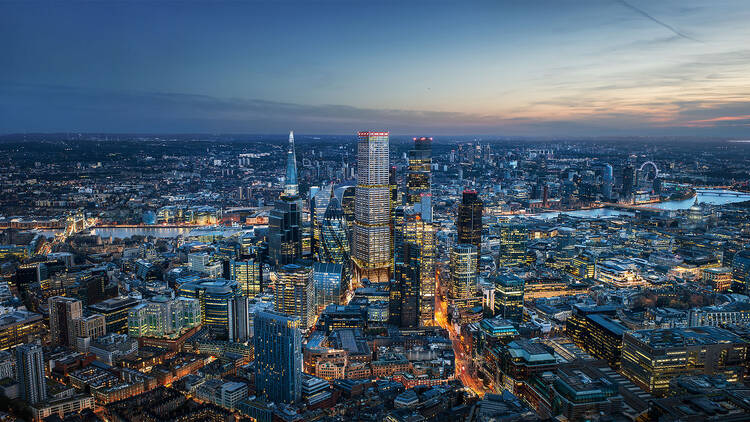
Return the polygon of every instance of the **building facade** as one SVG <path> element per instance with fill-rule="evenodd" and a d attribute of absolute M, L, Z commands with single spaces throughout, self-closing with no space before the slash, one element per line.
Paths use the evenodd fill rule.
<path fill-rule="evenodd" d="M 357 183 L 355 203 L 355 219 L 352 250 L 353 260 L 353 277 L 358 286 L 364 277 L 374 282 L 388 282 L 390 278 L 392 255 L 390 220 L 389 167 L 389 132 L 358 132 Z"/>
<path fill-rule="evenodd" d="M 300 329 L 307 330 L 312 324 L 315 317 L 315 292 L 313 282 L 313 269 L 311 266 L 295 264 L 288 264 L 281 267 L 277 273 L 277 278 L 274 289 L 275 311 L 291 316 L 297 316 L 300 320 Z"/>
<path fill-rule="evenodd" d="M 450 289 L 451 297 L 451 301 L 456 308 L 463 309 L 470 307 L 472 300 L 476 294 L 477 286 L 477 251 L 476 246 L 469 244 L 457 244 L 451 249 L 450 258 L 450 276 L 451 284 Z"/>
<path fill-rule="evenodd" d="M 269 216 L 269 257 L 271 261 L 277 268 L 294 262 L 302 257 L 302 225 L 301 220 L 302 202 L 299 196 L 299 188 L 297 176 L 296 158 L 293 133 L 290 132 L 287 158 L 286 173 L 284 189 Z"/>
<path fill-rule="evenodd" d="M 264 395 L 271 401 L 282 403 L 295 403 L 301 399 L 302 353 L 302 342 L 299 318 L 272 312 L 261 311 L 255 315 L 254 326 L 254 345 L 255 383 L 257 393 Z"/>

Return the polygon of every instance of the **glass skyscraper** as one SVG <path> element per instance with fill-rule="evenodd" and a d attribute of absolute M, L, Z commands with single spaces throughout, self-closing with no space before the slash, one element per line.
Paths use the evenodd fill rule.
<path fill-rule="evenodd" d="M 430 194 L 431 180 L 431 167 L 432 163 L 431 152 L 432 137 L 414 137 L 414 149 L 408 152 L 408 170 L 406 178 L 406 196 L 405 201 L 407 205 L 414 205 L 420 203 L 422 194 Z"/>
<path fill-rule="evenodd" d="M 299 196 L 299 191 L 293 133 L 290 131 L 287 159 L 286 175 L 284 189 L 269 216 L 269 256 L 276 268 L 292 263 L 302 257 L 302 226 L 301 222 L 302 202 Z"/>
<path fill-rule="evenodd" d="M 482 219 L 483 205 L 476 191 L 467 189 L 463 193 L 462 200 L 458 208 L 458 213 L 456 225 L 457 229 L 457 244 L 470 244 L 476 246 L 478 258 L 481 254 Z M 477 264 L 477 272 L 479 268 Z"/>
<path fill-rule="evenodd" d="M 390 227 L 389 158 L 389 132 L 358 132 L 357 181 L 355 204 L 355 224 L 353 230 L 353 240 L 352 251 L 354 266 L 354 280 L 358 285 L 364 277 L 374 282 L 388 282 L 390 278 L 391 262 L 391 238 Z"/>
<path fill-rule="evenodd" d="M 420 322 L 420 303 L 423 299 L 420 296 L 420 249 L 418 245 L 406 241 L 402 246 L 402 253 L 396 264 L 395 277 L 396 283 L 392 284 L 390 288 L 396 288 L 400 292 L 391 295 L 392 301 L 395 297 L 400 303 L 398 311 L 401 321 L 391 320 L 394 324 L 398 323 L 402 328 L 415 328 L 419 326 Z"/>
<path fill-rule="evenodd" d="M 511 274 L 503 274 L 498 276 L 495 282 L 495 313 L 496 315 L 513 322 L 521 322 L 523 318 L 524 292 L 525 282 L 522 278 Z"/>
<path fill-rule="evenodd" d="M 526 261 L 526 249 L 528 237 L 528 230 L 523 224 L 509 223 L 502 223 L 499 231 L 500 239 L 500 249 L 498 261 L 498 265 L 506 267 L 523 265 Z"/>
<path fill-rule="evenodd" d="M 344 265 L 337 263 L 331 263 L 315 262 L 313 266 L 313 279 L 315 303 L 315 313 L 318 314 L 327 306 L 331 304 L 339 305 L 343 303 L 343 299 L 346 292 L 344 289 L 343 280 Z"/>
<path fill-rule="evenodd" d="M 300 321 L 298 317 L 284 315 L 276 312 L 261 311 L 255 314 L 254 323 L 254 348 L 255 384 L 257 393 L 263 395 L 270 401 L 289 404 L 297 402 L 301 399 L 302 379 L 302 341 L 300 329 Z"/>
<path fill-rule="evenodd" d="M 451 302 L 460 309 L 469 307 L 471 300 L 475 295 L 477 288 L 477 272 L 476 268 L 477 258 L 477 250 L 474 245 L 466 244 L 458 244 L 453 246 L 450 255 Z"/>
<path fill-rule="evenodd" d="M 227 339 L 229 335 L 229 308 L 231 299 L 240 295 L 239 287 L 237 282 L 232 280 L 218 279 L 203 279 L 185 283 L 181 285 L 179 291 L 180 295 L 191 298 L 195 298 L 199 300 L 201 311 L 201 318 L 207 328 L 219 339 Z"/>
<path fill-rule="evenodd" d="M 748 290 L 748 285 L 750 282 L 750 250 L 742 250 L 734 255 L 732 262 L 732 292 L 741 294 L 745 294 Z"/>
<path fill-rule="evenodd" d="M 274 290 L 275 310 L 287 315 L 300 317 L 300 328 L 304 330 L 308 329 L 314 321 L 315 315 L 315 294 L 312 277 L 313 273 L 311 266 L 295 264 L 287 264 L 278 270 Z"/>
<path fill-rule="evenodd" d="M 264 288 L 263 284 L 262 263 L 258 258 L 251 258 L 241 261 L 232 259 L 230 262 L 230 279 L 237 281 L 241 292 L 244 296 L 253 297 L 261 292 Z"/>
<path fill-rule="evenodd" d="M 322 219 L 320 238 L 320 242 L 318 252 L 318 260 L 321 262 L 341 264 L 343 269 L 342 289 L 347 290 L 349 287 L 350 273 L 350 245 L 348 235 L 348 226 L 341 207 L 338 200 L 333 196 L 329 202 Z"/>
<path fill-rule="evenodd" d="M 398 220 L 401 224 L 397 229 L 399 242 L 397 259 L 401 258 L 401 262 L 408 262 L 408 257 L 404 256 L 405 251 L 403 245 L 409 243 L 418 249 L 419 280 L 419 317 L 420 325 L 429 326 L 434 325 L 435 298 L 436 284 L 435 274 L 436 268 L 436 227 L 431 220 L 431 204 L 424 200 L 431 198 L 428 196 L 422 196 L 422 203 L 412 207 L 406 207 L 403 211 L 403 216 L 399 214 Z"/>

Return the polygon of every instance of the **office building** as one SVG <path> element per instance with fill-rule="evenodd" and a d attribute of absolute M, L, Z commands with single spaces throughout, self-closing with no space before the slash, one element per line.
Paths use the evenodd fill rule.
<path fill-rule="evenodd" d="M 36 344 L 25 344 L 16 347 L 16 375 L 19 386 L 21 398 L 30 404 L 47 401 L 47 393 L 44 362 L 42 347 Z"/>
<path fill-rule="evenodd" d="M 436 241 L 437 228 L 432 221 L 431 203 L 429 195 L 422 195 L 420 203 L 414 206 L 398 206 L 395 213 L 395 224 L 394 239 L 395 253 L 394 257 L 396 264 L 406 262 L 408 258 L 404 254 L 404 244 L 409 243 L 418 249 L 419 278 L 418 285 L 420 298 L 419 315 L 419 324 L 426 326 L 434 325 L 436 281 L 436 256 L 437 252 Z"/>
<path fill-rule="evenodd" d="M 82 317 L 82 302 L 76 299 L 59 296 L 55 296 L 48 299 L 48 303 L 50 319 L 50 339 L 52 345 L 57 346 L 74 347 L 76 343 L 77 332 L 74 324 L 74 320 Z"/>
<path fill-rule="evenodd" d="M 84 353 L 89 351 L 89 346 L 92 340 L 96 339 L 105 335 L 106 333 L 106 318 L 102 315 L 95 314 L 73 320 L 76 334 L 76 349 L 80 352 Z"/>
<path fill-rule="evenodd" d="M 748 290 L 748 285 L 750 282 L 750 249 L 745 249 L 735 254 L 732 261 L 732 292 L 742 294 L 747 294 Z"/>
<path fill-rule="evenodd" d="M 176 338 L 184 331 L 200 325 L 201 321 L 201 305 L 199 299 L 186 297 L 179 297 L 172 299 L 162 296 L 156 296 L 135 306 L 129 310 L 128 321 L 128 335 L 134 337 Z"/>
<path fill-rule="evenodd" d="M 408 169 L 406 177 L 406 190 L 405 201 L 406 205 L 414 205 L 420 203 L 422 195 L 426 194 L 429 195 L 431 191 L 432 139 L 431 137 L 413 137 L 414 144 L 414 148 L 408 152 Z"/>
<path fill-rule="evenodd" d="M 357 181 L 355 207 L 355 219 L 352 250 L 354 269 L 353 280 L 358 286 L 364 277 L 373 282 L 388 282 L 390 278 L 392 253 L 391 246 L 389 176 L 389 132 L 358 132 Z"/>
<path fill-rule="evenodd" d="M 241 294 L 237 281 L 221 279 L 202 279 L 185 283 L 180 286 L 179 292 L 181 296 L 197 299 L 199 301 L 201 312 L 201 320 L 205 326 L 219 339 L 227 339 L 229 335 L 229 310 L 231 299 Z"/>
<path fill-rule="evenodd" d="M 140 302 L 133 298 L 125 296 L 126 297 L 120 297 L 108 299 L 87 307 L 90 312 L 93 313 L 104 315 L 107 322 L 107 333 L 128 333 L 128 314 L 130 309 Z"/>
<path fill-rule="evenodd" d="M 281 267 L 277 273 L 277 279 L 274 288 L 275 310 L 286 315 L 299 317 L 300 323 L 300 329 L 305 330 L 309 328 L 313 324 L 315 316 L 315 292 L 313 284 L 313 269 L 311 266 L 295 264 L 288 264 Z"/>
<path fill-rule="evenodd" d="M 726 330 L 715 327 L 693 327 L 636 331 L 624 333 L 622 355 L 622 374 L 646 391 L 659 395 L 665 395 L 669 389 L 670 382 L 673 378 L 683 375 L 719 375 L 729 382 L 742 382 L 747 369 L 748 343 L 738 336 Z"/>
<path fill-rule="evenodd" d="M 341 264 L 333 263 L 315 262 L 313 265 L 313 280 L 315 303 L 315 313 L 318 314 L 330 304 L 338 305 L 343 303 L 347 292 L 344 288 L 343 280 L 344 266 Z"/>
<path fill-rule="evenodd" d="M 451 302 L 457 309 L 465 309 L 472 306 L 473 299 L 476 295 L 477 287 L 477 272 L 476 268 L 477 258 L 477 251 L 476 246 L 469 244 L 457 244 L 451 249 L 450 258 L 450 294 Z"/>
<path fill-rule="evenodd" d="M 298 317 L 293 317 L 274 312 L 257 312 L 254 321 L 254 346 L 255 384 L 257 393 L 263 395 L 270 401 L 281 403 L 295 403 L 301 399 L 302 351 L 302 341 L 300 329 L 300 321 Z"/>
<path fill-rule="evenodd" d="M 290 132 L 289 141 L 289 147 L 287 155 L 286 174 L 284 189 L 269 216 L 269 257 L 272 263 L 278 268 L 294 262 L 302 257 L 302 225 L 301 220 L 302 202 L 299 196 L 299 189 L 297 177 L 296 157 L 295 153 L 293 132 Z"/>
<path fill-rule="evenodd" d="M 421 269 L 420 260 L 420 250 L 419 246 L 413 243 L 407 242 L 403 244 L 402 255 L 396 265 L 395 280 L 396 282 L 394 286 L 399 292 L 395 295 L 391 295 L 391 298 L 397 297 L 399 301 L 399 308 L 397 314 L 401 317 L 397 322 L 395 314 L 391 322 L 398 325 L 403 328 L 415 328 L 419 326 L 420 322 L 420 302 L 425 299 L 420 297 L 420 273 Z"/>
<path fill-rule="evenodd" d="M 328 263 L 340 264 L 343 268 L 342 277 L 342 290 L 348 290 L 351 276 L 351 252 L 349 240 L 349 230 L 347 222 L 339 202 L 334 196 L 330 200 L 326 209 L 321 223 L 320 246 L 318 250 L 318 261 Z"/>
<path fill-rule="evenodd" d="M 241 294 L 248 297 L 253 297 L 263 291 L 264 287 L 263 282 L 263 265 L 260 259 L 254 257 L 244 260 L 235 260 L 233 259 L 229 261 L 230 275 L 230 279 L 237 281 Z"/>
<path fill-rule="evenodd" d="M 599 420 L 602 415 L 617 415 L 621 414 L 624 399 L 620 392 L 620 385 L 614 378 L 607 375 L 600 369 L 584 362 L 577 361 L 572 363 L 561 365 L 555 372 L 551 386 L 552 415 L 560 415 L 569 421 L 588 420 Z"/>
<path fill-rule="evenodd" d="M 498 262 L 498 267 L 508 267 L 524 265 L 526 261 L 526 248 L 528 236 L 528 230 L 523 224 L 513 223 L 504 223 L 499 226 L 500 248 Z"/>
<path fill-rule="evenodd" d="M 714 267 L 710 268 L 703 268 L 701 271 L 701 281 L 715 292 L 726 292 L 731 288 L 732 282 L 732 269 L 725 267 Z"/>
<path fill-rule="evenodd" d="M 474 245 L 477 249 L 478 259 L 481 254 L 482 227 L 482 220 L 483 204 L 476 191 L 467 189 L 463 193 L 461 202 L 458 207 L 458 212 L 456 224 L 457 232 L 457 244 L 469 244 Z M 479 267 L 477 264 L 477 272 Z"/>
<path fill-rule="evenodd" d="M 571 316 L 566 319 L 566 332 L 576 345 L 598 359 L 605 359 L 612 368 L 619 368 L 620 364 L 623 345 L 623 336 L 627 329 L 621 322 L 615 319 L 617 307 L 609 306 L 589 306 L 575 305 Z"/>
<path fill-rule="evenodd" d="M 231 342 L 244 343 L 252 336 L 252 325 L 250 319 L 250 315 L 251 299 L 246 296 L 237 296 L 230 299 L 229 310 L 229 327 L 228 340 Z"/>
<path fill-rule="evenodd" d="M 320 260 L 321 238 L 321 233 L 323 218 L 333 196 L 333 184 L 327 184 L 319 188 L 316 186 L 310 188 L 310 192 L 308 196 L 309 200 L 310 220 L 312 231 L 311 247 L 313 256 L 316 260 Z"/>
<path fill-rule="evenodd" d="M 0 315 L 0 350 L 7 350 L 21 344 L 30 343 L 42 337 L 46 333 L 47 329 L 43 321 L 42 315 L 25 310 L 17 309 L 17 310 Z"/>
<path fill-rule="evenodd" d="M 195 393 L 196 397 L 202 400 L 210 402 L 222 407 L 234 410 L 241 401 L 247 398 L 248 394 L 248 387 L 245 383 L 233 381 L 226 381 L 219 379 L 208 379 L 197 387 Z"/>
<path fill-rule="evenodd" d="M 523 318 L 524 292 L 525 282 L 522 278 L 511 274 L 500 274 L 495 280 L 495 315 L 514 322 L 521 322 Z"/>
<path fill-rule="evenodd" d="M 132 338 L 125 334 L 110 333 L 91 342 L 90 345 L 90 352 L 94 354 L 99 360 L 109 365 L 114 365 L 118 362 L 128 357 L 135 355 L 138 351 L 138 339 Z"/>

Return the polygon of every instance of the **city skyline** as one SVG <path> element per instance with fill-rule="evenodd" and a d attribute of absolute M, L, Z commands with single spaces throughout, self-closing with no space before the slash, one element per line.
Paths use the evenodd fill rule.
<path fill-rule="evenodd" d="M 301 133 L 350 134 L 363 127 L 384 128 L 396 134 L 531 136 L 698 136 L 746 138 L 750 115 L 747 69 L 750 57 L 744 42 L 750 35 L 747 23 L 750 12 L 741 2 L 645 2 L 620 0 L 608 2 L 576 2 L 519 4 L 512 2 L 478 2 L 471 9 L 451 2 L 370 3 L 356 2 L 211 4 L 137 3 L 3 3 L 0 7 L 0 37 L 7 58 L 0 81 L 0 132 L 275 133 L 293 127 Z"/>

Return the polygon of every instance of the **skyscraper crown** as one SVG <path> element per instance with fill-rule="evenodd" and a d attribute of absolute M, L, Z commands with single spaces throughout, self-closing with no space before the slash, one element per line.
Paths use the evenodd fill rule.
<path fill-rule="evenodd" d="M 284 190 L 282 196 L 288 198 L 294 198 L 299 196 L 299 188 L 297 176 L 296 156 L 295 152 L 293 131 L 290 131 L 289 138 L 289 147 L 287 155 L 287 161 L 285 183 Z"/>

